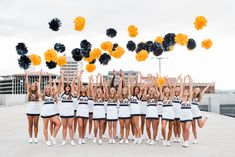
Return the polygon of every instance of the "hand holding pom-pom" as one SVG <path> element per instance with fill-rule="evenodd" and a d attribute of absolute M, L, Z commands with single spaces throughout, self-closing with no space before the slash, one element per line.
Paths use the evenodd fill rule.
<path fill-rule="evenodd" d="M 49 23 L 49 28 L 53 30 L 54 31 L 58 31 L 60 26 L 61 26 L 61 21 L 59 19 L 56 18 L 52 19 Z"/>

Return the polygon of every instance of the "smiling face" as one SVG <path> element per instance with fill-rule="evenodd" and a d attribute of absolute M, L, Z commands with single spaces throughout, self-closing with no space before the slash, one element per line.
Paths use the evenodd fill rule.
<path fill-rule="evenodd" d="M 36 83 L 32 83 L 30 87 L 30 90 L 35 93 L 37 91 L 37 87 Z"/>
<path fill-rule="evenodd" d="M 201 92 L 200 88 L 195 88 L 193 91 L 194 94 L 197 95 L 201 93 Z"/>
<path fill-rule="evenodd" d="M 175 89 L 175 96 L 179 96 L 180 94 L 180 87 L 178 85 Z"/>
<path fill-rule="evenodd" d="M 113 94 L 111 95 L 115 94 L 116 90 L 114 87 L 111 87 L 110 90 L 110 94 Z"/>
<path fill-rule="evenodd" d="M 140 87 L 139 86 L 135 86 L 134 89 L 134 95 L 138 95 L 140 91 Z"/>
<path fill-rule="evenodd" d="M 100 89 L 99 87 L 96 91 L 97 97 L 100 98 L 102 93 L 101 87 Z"/>
<path fill-rule="evenodd" d="M 189 97 L 189 90 L 185 89 L 183 93 L 184 98 L 185 97 Z"/>
<path fill-rule="evenodd" d="M 155 88 L 154 87 L 150 87 L 148 92 L 150 95 L 154 95 L 155 91 Z"/>
<path fill-rule="evenodd" d="M 45 90 L 45 95 L 49 96 L 51 94 L 51 90 L 49 86 L 46 86 L 44 92 Z"/>
<path fill-rule="evenodd" d="M 71 88 L 70 84 L 66 84 L 64 88 L 64 90 L 66 93 L 70 93 L 71 92 Z"/>
<path fill-rule="evenodd" d="M 86 96 L 86 89 L 83 85 L 80 90 L 82 96 Z"/>

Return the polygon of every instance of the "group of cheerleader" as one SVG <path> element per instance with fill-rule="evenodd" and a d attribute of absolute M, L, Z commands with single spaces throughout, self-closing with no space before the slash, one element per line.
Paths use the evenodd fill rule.
<path fill-rule="evenodd" d="M 71 145 L 75 145 L 74 138 L 78 138 L 78 144 L 85 144 L 87 124 L 89 124 L 88 139 L 92 138 L 92 130 L 94 131 L 93 136 L 93 143 L 102 144 L 102 140 L 105 136 L 106 126 L 108 126 L 108 130 L 109 144 L 116 144 L 116 137 L 120 132 L 120 144 L 124 143 L 128 145 L 130 138 L 136 144 L 141 144 L 145 139 L 143 138 L 145 127 L 147 135 L 146 144 L 151 145 L 155 145 L 157 140 L 162 140 L 163 146 L 170 146 L 171 137 L 173 131 L 175 136 L 174 142 L 180 143 L 181 134 L 183 138 L 182 147 L 189 147 L 189 138 L 191 126 L 194 138 L 193 144 L 198 143 L 197 138 L 197 125 L 202 128 L 209 116 L 202 116 L 198 106 L 202 97 L 208 88 L 215 83 L 210 83 L 202 92 L 200 88 L 193 87 L 193 81 L 190 75 L 182 76 L 178 76 L 174 85 L 171 85 L 167 77 L 164 77 L 166 84 L 162 85 L 155 81 L 159 77 L 148 74 L 145 81 L 140 72 L 134 79 L 131 74 L 126 79 L 122 70 L 117 74 L 114 69 L 111 81 L 103 80 L 103 76 L 99 74 L 94 77 L 91 74 L 87 85 L 82 84 L 82 77 L 83 71 L 74 73 L 74 77 L 70 83 L 68 79 L 65 81 L 65 73 L 61 70 L 58 84 L 49 76 L 49 81 L 48 85 L 44 87 L 44 91 L 40 92 L 41 78 L 41 72 L 37 82 L 29 84 L 28 77 L 29 73 L 26 73 L 26 83 L 28 102 L 27 111 L 29 139 L 29 143 L 38 143 L 37 134 L 38 136 L 38 128 L 39 116 L 41 115 L 43 122 L 43 134 L 48 147 L 57 143 L 56 137 L 61 126 L 62 126 L 62 146 L 66 145 L 67 130 L 68 131 Z M 116 75 L 119 75 L 119 79 L 119 81 L 115 81 Z M 50 129 L 51 138 L 47 137 Z M 118 82 L 117 86 L 114 82 Z"/>

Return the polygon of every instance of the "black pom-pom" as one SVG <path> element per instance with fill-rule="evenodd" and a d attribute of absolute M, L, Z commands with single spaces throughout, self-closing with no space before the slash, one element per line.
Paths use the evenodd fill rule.
<path fill-rule="evenodd" d="M 163 41 L 162 46 L 164 51 L 169 51 L 170 50 L 170 46 L 169 45 L 164 42 L 166 41 Z"/>
<path fill-rule="evenodd" d="M 151 49 L 153 53 L 155 56 L 159 56 L 162 55 L 163 51 L 163 49 L 161 45 L 162 44 L 160 44 L 156 42 L 154 42 L 151 47 Z"/>
<path fill-rule="evenodd" d="M 111 38 L 115 37 L 117 33 L 117 31 L 115 29 L 111 28 L 110 28 L 106 30 L 106 35 Z"/>
<path fill-rule="evenodd" d="M 112 51 L 116 51 L 115 50 L 118 46 L 118 44 L 116 42 L 114 45 L 113 43 Z"/>
<path fill-rule="evenodd" d="M 54 31 L 58 31 L 60 26 L 61 26 L 61 21 L 57 18 L 52 19 L 49 23 L 49 28 L 53 30 Z"/>
<path fill-rule="evenodd" d="M 133 52 L 133 50 L 134 52 L 136 48 L 136 44 L 132 41 L 131 40 L 129 41 L 128 42 L 126 46 L 128 50 Z"/>
<path fill-rule="evenodd" d="M 192 49 L 196 48 L 196 43 L 194 39 L 190 38 L 187 43 L 187 48 L 190 50 L 194 50 Z"/>
<path fill-rule="evenodd" d="M 56 51 L 61 53 L 65 51 L 65 47 L 64 44 L 58 43 L 57 42 L 54 46 L 54 48 Z"/>
<path fill-rule="evenodd" d="M 52 69 L 56 67 L 57 65 L 57 63 L 53 61 L 49 61 L 51 62 L 46 62 L 47 67 L 50 69 Z"/>
<path fill-rule="evenodd" d="M 96 61 L 96 59 L 93 59 L 91 63 L 90 61 L 89 64 L 94 64 Z"/>
<path fill-rule="evenodd" d="M 153 50 L 152 49 L 153 43 L 154 45 L 153 41 L 147 41 L 146 44 L 148 52 L 152 52 Z"/>
<path fill-rule="evenodd" d="M 74 48 L 71 53 L 72 53 L 72 56 L 75 61 L 81 61 L 83 57 L 81 53 L 79 48 Z"/>
<path fill-rule="evenodd" d="M 164 38 L 164 43 L 167 45 L 169 46 L 167 47 L 174 46 L 176 42 L 175 41 L 175 34 L 173 33 L 169 33 L 165 35 Z"/>
<path fill-rule="evenodd" d="M 100 64 L 107 65 L 110 60 L 111 60 L 111 56 L 109 54 L 105 53 L 104 53 L 100 56 L 99 60 Z"/>
<path fill-rule="evenodd" d="M 28 53 L 27 47 L 26 47 L 24 43 L 18 43 L 16 47 L 17 54 L 20 55 L 24 55 Z"/>
<path fill-rule="evenodd" d="M 25 70 L 27 70 L 31 64 L 31 61 L 28 56 L 24 55 L 20 56 L 20 58 L 18 60 L 19 67 Z"/>
<path fill-rule="evenodd" d="M 82 40 L 80 44 L 81 50 L 82 55 L 87 58 L 91 55 L 89 54 L 91 50 L 92 45 L 91 44 L 91 43 L 86 40 Z"/>
<path fill-rule="evenodd" d="M 140 42 L 142 43 L 140 43 L 137 45 L 136 52 L 138 52 L 142 50 L 147 50 L 148 52 L 148 47 L 146 43 Z"/>

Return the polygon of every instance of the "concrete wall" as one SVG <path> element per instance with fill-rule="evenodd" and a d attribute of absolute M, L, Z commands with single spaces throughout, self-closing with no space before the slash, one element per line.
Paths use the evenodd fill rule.
<path fill-rule="evenodd" d="M 19 94 L 15 95 L 11 94 L 3 94 L 1 95 L 0 96 L 0 105 L 8 105 L 6 106 L 13 105 L 20 105 L 25 104 L 27 99 L 26 100 L 26 95 L 24 94 Z"/>

